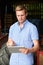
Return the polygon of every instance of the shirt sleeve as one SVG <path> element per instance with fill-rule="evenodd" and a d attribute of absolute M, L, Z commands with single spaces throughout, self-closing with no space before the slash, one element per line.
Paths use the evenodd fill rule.
<path fill-rule="evenodd" d="M 13 30 L 11 26 L 9 30 L 9 34 L 8 38 L 12 39 L 13 37 Z"/>
<path fill-rule="evenodd" d="M 30 30 L 32 40 L 38 40 L 39 38 L 39 36 L 37 28 L 34 24 L 31 28 L 31 32 Z"/>

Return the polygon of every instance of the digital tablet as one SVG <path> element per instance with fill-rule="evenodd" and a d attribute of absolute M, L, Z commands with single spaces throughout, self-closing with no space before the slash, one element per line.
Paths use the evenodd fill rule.
<path fill-rule="evenodd" d="M 26 47 L 22 46 L 8 46 L 8 49 L 10 53 L 20 53 L 19 49 L 24 48 Z"/>

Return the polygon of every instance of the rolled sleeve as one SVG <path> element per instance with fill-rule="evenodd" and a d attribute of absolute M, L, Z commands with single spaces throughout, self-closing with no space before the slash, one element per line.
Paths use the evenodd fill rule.
<path fill-rule="evenodd" d="M 33 27 L 31 29 L 31 36 L 32 40 L 38 40 L 39 38 L 37 27 L 33 25 Z"/>
<path fill-rule="evenodd" d="M 9 32 L 9 34 L 8 38 L 12 39 L 13 37 L 13 32 L 12 27 L 10 27 Z"/>

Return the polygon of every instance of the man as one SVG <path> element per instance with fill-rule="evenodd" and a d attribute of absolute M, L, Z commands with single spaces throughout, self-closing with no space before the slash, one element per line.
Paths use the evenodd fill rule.
<path fill-rule="evenodd" d="M 20 53 L 12 53 L 10 59 L 10 63 L 8 64 L 13 65 L 33 65 L 34 63 L 33 53 L 37 51 L 39 48 L 39 43 L 38 38 L 39 40 L 38 33 L 36 26 L 31 23 L 26 19 L 27 15 L 28 14 L 26 9 L 25 6 L 21 5 L 17 5 L 19 6 L 16 6 L 15 10 L 17 19 L 18 19 L 18 21 L 10 27 L 9 34 L 8 43 L 7 41 L 7 46 L 13 46 L 14 45 L 19 46 L 23 46 L 26 48 L 19 49 Z M 34 46 L 33 47 L 33 45 L 34 45 Z"/>

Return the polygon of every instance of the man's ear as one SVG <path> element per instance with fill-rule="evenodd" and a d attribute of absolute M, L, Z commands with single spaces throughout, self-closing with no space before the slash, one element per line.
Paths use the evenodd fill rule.
<path fill-rule="evenodd" d="M 26 18 L 28 15 L 28 11 L 26 14 Z"/>

